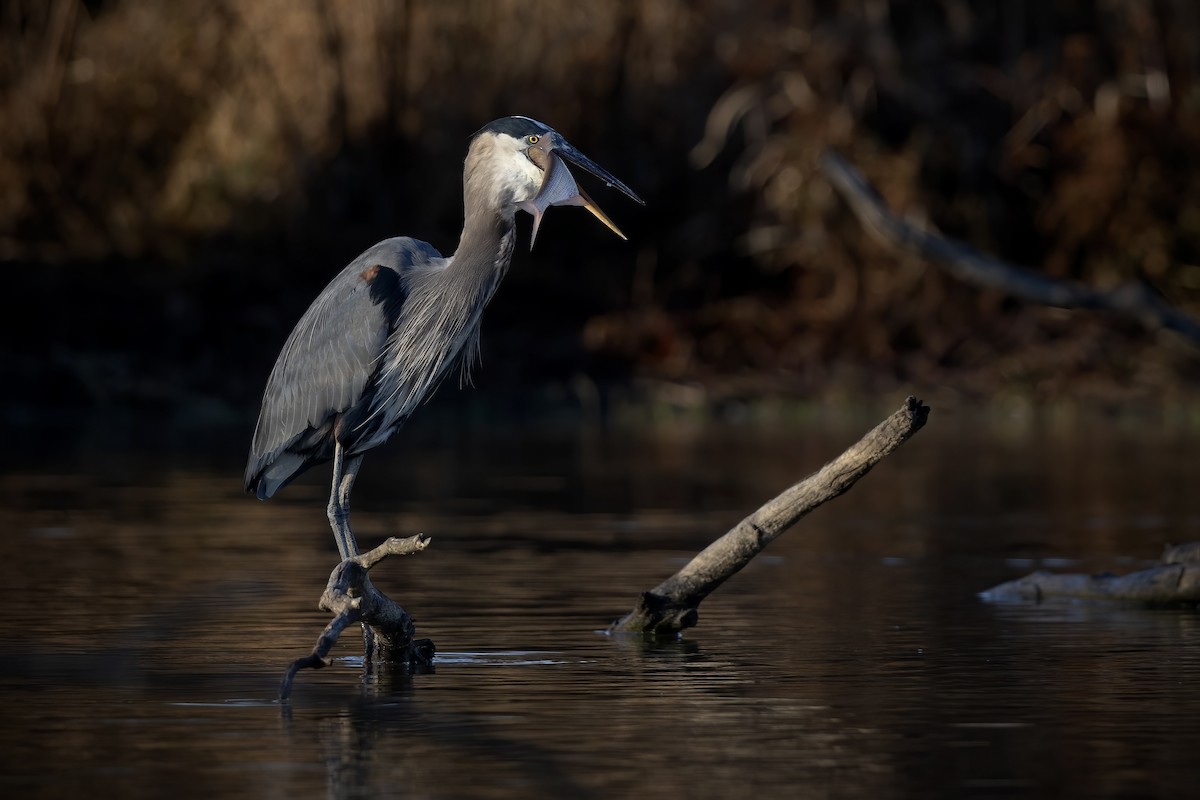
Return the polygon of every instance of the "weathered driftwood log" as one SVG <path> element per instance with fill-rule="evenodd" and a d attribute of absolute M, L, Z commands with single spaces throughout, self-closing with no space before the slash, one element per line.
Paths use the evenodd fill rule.
<path fill-rule="evenodd" d="M 1143 284 L 1127 284 L 1106 292 L 1077 282 L 1055 279 L 1030 269 L 1014 265 L 979 252 L 963 242 L 943 237 L 922 229 L 890 210 L 860 172 L 838 155 L 828 152 L 821 159 L 821 171 L 847 203 L 867 231 L 880 243 L 893 250 L 911 253 L 938 265 L 961 281 L 982 288 L 996 289 L 1023 300 L 1053 307 L 1111 312 L 1136 320 L 1152 329 L 1163 328 L 1175 331 L 1200 343 L 1200 321 L 1169 304 Z"/>
<path fill-rule="evenodd" d="M 288 700 L 295 676 L 299 670 L 306 668 L 318 669 L 329 665 L 328 654 L 345 628 L 359 622 L 369 626 L 374 632 L 372 651 L 368 651 L 368 658 L 374 657 L 409 666 L 427 666 L 432 663 L 435 645 L 428 639 L 414 640 L 415 627 L 411 618 L 401 606 L 374 587 L 368 576 L 369 570 L 386 557 L 396 555 L 410 555 L 424 550 L 432 540 L 422 533 L 402 539 L 394 537 L 368 552 L 346 559 L 336 566 L 319 601 L 319 607 L 335 615 L 320 636 L 310 655 L 293 661 L 281 683 L 279 700 Z"/>
<path fill-rule="evenodd" d="M 929 409 L 914 397 L 908 397 L 903 407 L 877 426 L 862 439 L 820 470 L 768 502 L 702 551 L 678 572 L 653 589 L 642 594 L 633 610 L 610 627 L 611 632 L 636 632 L 660 635 L 672 635 L 697 624 L 699 603 L 725 581 L 740 570 L 760 551 L 802 517 L 820 505 L 846 492 L 877 463 L 896 449 L 925 425 Z"/>
<path fill-rule="evenodd" d="M 1160 564 L 1148 569 L 1124 575 L 1106 573 L 1094 575 L 1080 574 L 1061 574 L 1039 571 L 1019 579 L 1001 584 L 979 594 L 982 599 L 990 601 L 1038 601 L 1053 597 L 1127 602 L 1151 605 L 1164 605 L 1200 602 L 1200 541 L 1178 545 L 1166 545 Z"/>

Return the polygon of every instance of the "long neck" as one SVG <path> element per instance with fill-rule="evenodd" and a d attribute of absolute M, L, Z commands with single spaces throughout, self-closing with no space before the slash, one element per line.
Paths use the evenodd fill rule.
<path fill-rule="evenodd" d="M 472 185 L 471 155 L 464 175 L 465 221 L 456 254 L 430 269 L 414 269 L 407 274 L 408 294 L 387 344 L 388 357 L 378 379 L 378 396 L 370 416 L 383 431 L 406 417 L 455 363 L 462 365 L 464 379 L 478 355 L 479 322 L 484 308 L 493 296 L 511 261 L 515 244 L 514 205 L 494 192 L 478 191 L 481 187 Z M 475 181 L 481 180 L 475 170 Z"/>
<path fill-rule="evenodd" d="M 432 306 L 437 309 L 435 326 L 444 337 L 452 342 L 446 353 L 450 359 L 461 358 L 465 375 L 478 356 L 478 340 L 480 319 L 484 308 L 491 299 L 507 271 L 513 255 L 516 238 L 516 230 L 512 211 L 505 213 L 478 199 L 471 203 L 471 194 L 467 192 L 464 226 L 457 249 L 448 266 L 435 280 L 436 288 L 431 294 Z"/>
<path fill-rule="evenodd" d="M 461 296 L 479 299 L 479 310 L 490 299 L 508 269 L 514 250 L 516 236 L 513 218 L 487 208 L 471 208 L 469 205 L 458 247 L 443 279 L 453 284 Z"/>
<path fill-rule="evenodd" d="M 494 213 L 480 215 L 469 208 L 458 249 L 445 268 L 414 272 L 410 277 L 409 293 L 388 344 L 389 356 L 381 377 L 379 396 L 385 400 L 372 415 L 383 413 L 379 425 L 386 427 L 407 416 L 453 364 L 462 364 L 464 379 L 478 355 L 479 322 L 484 308 L 493 295 L 511 260 L 515 241 L 515 226 L 512 217 Z"/>

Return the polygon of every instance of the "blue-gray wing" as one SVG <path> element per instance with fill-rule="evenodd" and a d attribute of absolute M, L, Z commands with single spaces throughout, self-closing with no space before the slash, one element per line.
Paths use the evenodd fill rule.
<path fill-rule="evenodd" d="M 323 290 L 292 331 L 268 379 L 245 473 L 245 487 L 265 500 L 310 466 L 330 459 L 334 451 L 333 427 L 338 417 L 370 403 L 371 386 L 378 370 L 385 344 L 407 296 L 407 272 L 442 259 L 439 253 L 429 244 L 405 237 L 386 240 L 375 245 L 352 262 Z"/>

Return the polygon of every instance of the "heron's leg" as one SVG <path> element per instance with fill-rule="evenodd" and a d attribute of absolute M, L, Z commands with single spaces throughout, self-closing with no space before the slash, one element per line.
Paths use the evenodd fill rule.
<path fill-rule="evenodd" d="M 327 510 L 328 516 L 342 560 L 361 554 L 349 524 L 349 497 L 362 461 L 362 455 L 353 456 L 347 459 L 341 443 L 335 443 L 332 484 L 329 504 Z M 366 662 L 369 666 L 375 651 L 375 640 L 372 629 L 364 622 L 362 628 L 366 654 Z"/>
<path fill-rule="evenodd" d="M 330 498 L 327 511 L 329 520 L 335 536 L 342 560 L 359 554 L 357 544 L 349 524 L 349 496 L 362 461 L 362 455 L 353 456 L 347 459 L 343 447 L 340 443 L 336 443 L 333 462 L 333 474 Z"/>

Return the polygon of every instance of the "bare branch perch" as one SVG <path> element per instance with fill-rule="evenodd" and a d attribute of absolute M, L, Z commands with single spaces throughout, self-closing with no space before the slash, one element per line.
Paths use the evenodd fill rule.
<path fill-rule="evenodd" d="M 426 549 L 432 539 L 424 534 L 417 534 L 406 538 L 391 537 L 378 546 L 367 552 L 348 559 L 358 564 L 365 570 L 370 570 L 380 561 L 389 556 L 404 555 L 411 555 Z"/>
<path fill-rule="evenodd" d="M 1127 284 L 1110 291 L 1102 291 L 1076 282 L 1054 279 L 1040 273 L 982 254 L 963 242 L 949 239 L 921 229 L 890 210 L 860 172 L 838 155 L 828 151 L 821 159 L 821 171 L 847 203 L 867 231 L 880 243 L 893 250 L 910 253 L 937 264 L 959 280 L 978 287 L 996 289 L 1029 302 L 1061 308 L 1105 311 L 1136 319 L 1150 329 L 1166 328 L 1200 343 L 1200 321 L 1167 303 L 1143 284 Z"/>
<path fill-rule="evenodd" d="M 925 425 L 929 409 L 914 397 L 908 397 L 904 406 L 881 423 L 861 440 L 817 472 L 771 500 L 701 552 L 677 573 L 653 589 L 642 594 L 635 608 L 609 629 L 615 632 L 645 632 L 659 634 L 673 634 L 698 623 L 698 604 L 726 580 L 740 570 L 760 551 L 802 517 L 820 505 L 843 494 L 878 462 L 896 449 Z"/>
<path fill-rule="evenodd" d="M 1046 598 L 1065 598 L 1130 602 L 1151 605 L 1159 605 L 1200 602 L 1200 541 L 1186 544 L 1169 545 L 1164 549 L 1161 564 L 1148 569 L 1120 576 L 1110 573 L 1096 575 L 1078 574 L 1058 574 L 1042 571 L 994 587 L 980 594 L 981 599 L 992 601 L 1040 601 Z"/>
<path fill-rule="evenodd" d="M 279 700 L 288 700 L 295 676 L 299 670 L 306 668 L 318 669 L 329 665 L 328 654 L 345 628 L 360 620 L 374 629 L 377 652 L 368 656 L 379 655 L 392 662 L 428 666 L 432 661 L 434 647 L 430 639 L 414 640 L 415 626 L 410 616 L 401 606 L 374 587 L 367 572 L 387 556 L 415 554 L 425 549 L 432 540 L 422 533 L 404 539 L 393 537 L 370 551 L 344 560 L 333 569 L 318 606 L 335 614 L 320 636 L 310 655 L 293 661 L 281 683 Z"/>

